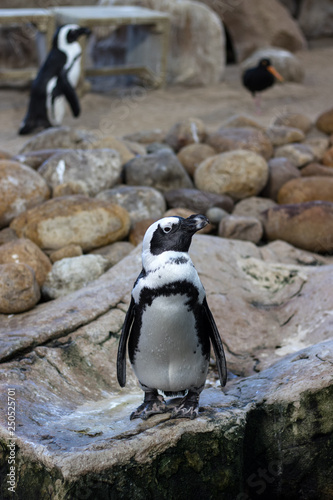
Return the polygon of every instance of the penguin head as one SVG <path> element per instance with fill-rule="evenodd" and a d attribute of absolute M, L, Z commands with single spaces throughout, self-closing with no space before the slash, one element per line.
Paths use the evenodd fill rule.
<path fill-rule="evenodd" d="M 146 232 L 143 241 L 143 264 L 146 269 L 145 262 L 148 262 L 156 256 L 168 251 L 179 252 L 188 252 L 191 243 L 192 237 L 195 233 L 207 225 L 210 221 L 203 215 L 200 214 L 196 215 L 192 215 L 186 219 L 182 217 L 175 216 L 167 217 L 161 219 L 151 225 Z"/>
<path fill-rule="evenodd" d="M 76 42 L 77 42 L 79 37 L 83 35 L 90 35 L 91 31 L 87 28 L 79 26 L 75 24 L 67 24 L 59 27 L 56 32 L 53 39 L 53 47 L 62 50 L 64 47 Z"/>

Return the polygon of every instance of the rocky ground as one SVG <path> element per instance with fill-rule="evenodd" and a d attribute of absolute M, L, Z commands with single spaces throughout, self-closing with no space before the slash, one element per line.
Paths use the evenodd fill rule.
<path fill-rule="evenodd" d="M 15 134 L 26 107 L 27 93 L 2 89 L 1 140 L 0 149 L 8 153 L 1 162 L 0 233 L 1 298 L 0 331 L 0 359 L 1 407 L 7 408 L 10 394 L 16 401 L 16 485 L 18 498 L 169 498 L 181 498 L 185 488 L 192 498 L 268 498 L 303 499 L 332 498 L 332 335 L 333 168 L 331 131 L 332 117 L 319 128 L 313 126 L 318 116 L 332 107 L 329 59 L 333 49 L 326 48 L 299 54 L 307 73 L 303 83 L 278 85 L 264 94 L 262 115 L 255 115 L 252 99 L 241 87 L 238 67 L 227 67 L 226 80 L 214 88 L 129 91 L 122 96 L 86 94 L 82 100 L 82 115 L 78 121 L 67 116 L 62 129 L 23 139 Z M 210 234 L 196 235 L 190 252 L 206 289 L 209 302 L 225 344 L 229 373 L 228 385 L 221 393 L 212 362 L 207 389 L 203 392 L 199 418 L 193 422 L 170 420 L 169 415 L 157 416 L 146 422 L 129 422 L 128 416 L 142 398 L 129 366 L 127 387 L 120 392 L 115 376 L 116 347 L 133 283 L 140 269 L 140 240 L 149 220 L 163 215 L 167 209 L 186 215 L 192 211 L 209 212 L 212 222 Z M 11 438 L 7 420 L 1 414 L 1 498 L 12 498 L 7 486 Z M 149 134 L 138 133 L 143 130 L 155 130 Z"/>
<path fill-rule="evenodd" d="M 76 126 L 109 133 L 120 137 L 143 129 L 147 130 L 157 128 L 167 130 L 176 122 L 187 117 L 196 117 L 202 119 L 207 126 L 213 129 L 221 125 L 224 120 L 237 113 L 255 114 L 252 98 L 241 86 L 239 65 L 226 66 L 225 80 L 214 87 L 190 88 L 176 86 L 171 88 L 145 91 L 137 88 L 131 91 L 117 93 L 110 95 L 88 94 L 81 100 L 82 114 L 78 120 L 67 115 L 64 121 L 64 125 Z M 333 77 L 333 69 L 329 63 L 333 55 L 333 47 L 323 47 L 297 53 L 306 73 L 302 84 L 290 83 L 276 86 L 265 93 L 263 98 L 262 113 L 260 118 L 264 125 L 268 125 L 283 112 L 301 112 L 307 115 L 313 120 L 323 111 L 330 107 L 332 100 L 331 84 Z M 0 147 L 15 155 L 27 139 L 17 136 L 19 125 L 25 114 L 28 101 L 28 92 L 0 89 Z"/>

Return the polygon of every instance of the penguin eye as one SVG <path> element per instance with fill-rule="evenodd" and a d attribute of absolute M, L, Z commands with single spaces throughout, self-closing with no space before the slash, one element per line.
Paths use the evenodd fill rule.
<path fill-rule="evenodd" d="M 164 233 L 169 233 L 171 230 L 172 228 L 173 227 L 168 225 L 164 227 L 163 230 Z"/>

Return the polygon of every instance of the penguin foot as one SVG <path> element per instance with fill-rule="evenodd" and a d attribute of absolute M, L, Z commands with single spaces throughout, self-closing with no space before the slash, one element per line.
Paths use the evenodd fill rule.
<path fill-rule="evenodd" d="M 140 418 L 146 421 L 151 415 L 166 413 L 168 409 L 164 400 L 162 396 L 157 393 L 157 391 L 153 391 L 149 392 L 145 392 L 144 402 L 130 415 L 130 421 L 136 418 Z"/>
<path fill-rule="evenodd" d="M 171 418 L 185 418 L 194 419 L 198 416 L 199 412 L 199 394 L 190 390 L 187 395 L 184 397 L 179 406 L 177 406 L 172 410 Z"/>

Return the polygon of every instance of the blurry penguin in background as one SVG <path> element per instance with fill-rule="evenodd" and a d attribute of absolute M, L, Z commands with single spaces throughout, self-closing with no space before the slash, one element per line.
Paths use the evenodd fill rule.
<path fill-rule="evenodd" d="M 20 135 L 28 134 L 37 129 L 61 125 L 65 112 L 65 100 L 66 98 L 75 117 L 79 116 L 80 112 L 80 106 L 77 94 L 75 88 L 79 81 L 81 69 L 81 58 L 82 50 L 77 38 L 83 35 L 89 35 L 90 31 L 88 28 L 80 27 L 74 24 L 67 24 L 58 28 L 54 36 L 52 48 L 32 85 L 28 110 L 19 130 Z"/>

